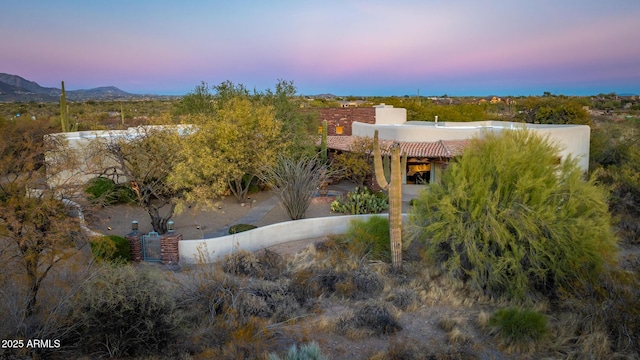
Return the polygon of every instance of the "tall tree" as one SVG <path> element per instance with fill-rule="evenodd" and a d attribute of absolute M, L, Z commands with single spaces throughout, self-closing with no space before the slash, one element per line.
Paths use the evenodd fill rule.
<path fill-rule="evenodd" d="M 257 94 L 265 105 L 273 106 L 275 116 L 281 123 L 281 140 L 286 146 L 285 151 L 289 154 L 295 156 L 299 156 L 300 154 L 313 155 L 315 148 L 315 143 L 317 138 L 318 116 L 316 112 L 301 112 L 300 109 L 302 101 L 297 95 L 297 89 L 292 81 L 279 80 L 275 88 L 275 92 L 268 88 L 263 94 Z"/>
<path fill-rule="evenodd" d="M 212 114 L 214 111 L 213 96 L 210 92 L 209 85 L 203 81 L 194 90 L 181 98 L 179 102 L 175 106 L 173 112 L 177 115 L 200 114 Z"/>
<path fill-rule="evenodd" d="M 163 234 L 167 232 L 167 222 L 173 217 L 178 200 L 181 196 L 181 190 L 169 183 L 168 179 L 182 158 L 183 153 L 179 151 L 182 138 L 180 131 L 186 131 L 189 127 L 169 127 L 157 126 L 155 127 L 139 127 L 130 137 L 120 137 L 98 138 L 92 146 L 94 152 L 93 159 L 102 161 L 97 166 L 100 175 L 116 173 L 125 177 L 130 183 L 137 196 L 139 203 L 149 214 L 154 231 Z"/>
<path fill-rule="evenodd" d="M 68 215 L 69 209 L 60 199 L 63 188 L 52 188 L 47 185 L 45 154 L 66 145 L 54 138 L 43 139 L 48 127 L 39 122 L 17 123 L 0 123 L 0 156 L 3 160 L 0 164 L 0 265 L 2 278 L 13 274 L 23 279 L 17 283 L 26 285 L 26 299 L 24 303 L 24 314 L 27 318 L 34 313 L 41 285 L 54 266 L 76 254 L 85 242 L 77 219 Z M 72 162 L 64 163 L 68 159 L 61 150 L 47 171 L 48 175 L 74 166 Z"/>
<path fill-rule="evenodd" d="M 191 116 L 189 120 L 197 130 L 186 138 L 180 150 L 183 158 L 169 178 L 176 187 L 185 188 L 185 201 L 207 202 L 223 194 L 228 188 L 239 201 L 245 200 L 249 185 L 261 167 L 273 163 L 276 154 L 280 152 L 283 145 L 280 138 L 281 122 L 277 120 L 272 107 L 256 103 L 246 97 L 237 95 L 221 102 L 213 116 L 201 115 Z"/>

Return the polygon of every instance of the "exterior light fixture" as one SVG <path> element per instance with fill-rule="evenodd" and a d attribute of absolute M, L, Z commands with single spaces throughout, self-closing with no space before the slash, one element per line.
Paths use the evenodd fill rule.
<path fill-rule="evenodd" d="M 169 220 L 167 223 L 167 229 L 169 233 L 173 233 L 174 231 L 174 222 L 173 220 Z"/>
<path fill-rule="evenodd" d="M 137 220 L 133 220 L 131 224 L 131 228 L 133 232 L 137 232 L 138 230 L 138 222 Z"/>

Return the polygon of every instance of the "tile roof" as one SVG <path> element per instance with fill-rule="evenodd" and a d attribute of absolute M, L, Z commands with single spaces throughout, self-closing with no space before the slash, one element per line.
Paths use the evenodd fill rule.
<path fill-rule="evenodd" d="M 410 157 L 441 158 L 450 158 L 456 156 L 461 155 L 464 149 L 470 142 L 470 140 L 442 140 L 434 142 L 399 142 L 401 152 L 405 153 Z M 327 148 L 336 150 L 347 151 L 353 143 L 356 137 L 352 136 L 327 136 Z M 380 140 L 380 144 L 383 149 L 388 147 L 394 143 L 390 140 Z"/>

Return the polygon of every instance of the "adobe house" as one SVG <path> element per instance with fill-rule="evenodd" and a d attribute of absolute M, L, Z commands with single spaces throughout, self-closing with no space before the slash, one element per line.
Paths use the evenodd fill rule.
<path fill-rule="evenodd" d="M 461 154 L 471 138 L 483 138 L 487 133 L 491 133 L 526 128 L 546 137 L 561 149 L 560 154 L 563 159 L 570 156 L 578 159 L 578 164 L 586 174 L 588 170 L 589 156 L 590 126 L 585 125 L 564 125 L 530 124 L 500 121 L 449 122 L 443 121 L 406 121 L 406 110 L 382 104 L 371 108 L 343 109 L 328 109 L 333 123 L 329 122 L 329 129 L 327 141 L 328 148 L 337 151 L 347 151 L 356 137 L 372 137 L 377 129 L 382 147 L 395 141 L 399 143 L 402 151 L 408 155 L 405 184 L 431 183 L 440 181 L 442 173 L 451 159 Z M 359 117 L 357 113 L 348 113 L 344 110 L 367 110 L 368 117 Z M 343 127 L 342 135 L 331 131 L 331 125 Z M 321 114 L 320 121 L 328 119 Z"/>

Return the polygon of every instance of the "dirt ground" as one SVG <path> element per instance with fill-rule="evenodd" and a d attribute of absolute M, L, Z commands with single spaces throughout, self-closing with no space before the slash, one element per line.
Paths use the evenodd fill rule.
<path fill-rule="evenodd" d="M 174 215 L 175 232 L 183 234 L 183 239 L 199 239 L 206 238 L 211 233 L 234 224 L 254 207 L 271 197 L 272 193 L 264 192 L 250 194 L 251 199 L 245 203 L 239 203 L 232 195 L 220 200 L 216 210 L 202 210 L 192 207 Z M 109 235 L 116 235 L 123 236 L 131 232 L 131 224 L 134 220 L 138 221 L 139 231 L 145 233 L 152 231 L 150 218 L 145 210 L 135 205 L 113 205 L 96 209 L 85 207 L 85 217 L 89 227 L 95 231 Z M 290 220 L 282 207 L 278 203 L 254 226 L 262 226 Z M 340 215 L 330 212 L 330 197 L 325 201 L 315 199 L 307 211 L 307 218 Z"/>
<path fill-rule="evenodd" d="M 403 329 L 393 336 L 372 337 L 359 340 L 355 340 L 330 332 L 320 330 L 328 322 L 334 321 L 350 310 L 340 302 L 333 299 L 319 299 L 320 303 L 319 315 L 300 321 L 288 330 L 304 335 L 305 341 L 316 341 L 325 355 L 332 359 L 345 360 L 368 359 L 377 354 L 377 359 L 392 343 L 396 346 L 427 346 L 432 349 L 445 349 L 450 346 L 465 348 L 473 354 L 474 358 L 487 359 L 507 359 L 528 357 L 502 353 L 490 337 L 478 329 L 476 323 L 480 313 L 484 311 L 490 313 L 495 310 L 492 306 L 477 304 L 472 301 L 453 300 L 446 294 L 446 290 L 434 286 L 424 289 L 428 294 L 424 297 L 434 300 L 421 304 L 416 310 L 400 312 L 398 319 Z M 193 208 L 174 216 L 175 231 L 183 234 L 184 239 L 197 239 L 235 223 L 254 207 L 267 200 L 273 194 L 262 192 L 251 195 L 251 202 L 244 205 L 240 204 L 231 196 L 221 200 L 216 211 L 203 211 Z M 145 232 L 151 231 L 149 217 L 144 210 L 137 206 L 119 205 L 86 211 L 87 223 L 93 230 L 107 234 L 124 235 L 131 231 L 131 220 L 138 220 L 140 231 Z M 295 256 L 317 243 L 322 242 L 326 238 L 311 238 L 270 247 L 279 254 L 286 256 Z M 307 218 L 326 216 L 339 216 L 330 212 L 330 199 L 326 198 L 312 203 L 307 213 Z M 283 208 L 276 204 L 256 225 L 263 226 L 289 220 Z M 443 320 L 453 320 L 462 335 L 452 339 L 452 332 L 443 331 L 442 324 Z M 633 246 L 633 250 L 623 249 L 623 254 L 627 252 L 637 256 L 638 247 Z M 466 358 L 463 354 L 451 358 Z"/>
<path fill-rule="evenodd" d="M 316 330 L 323 326 L 320 322 L 333 321 L 348 312 L 348 308 L 330 299 L 321 299 L 321 311 L 326 316 L 310 317 L 308 321 L 299 322 L 292 330 L 305 333 L 308 341 L 316 341 L 324 353 L 332 359 L 366 359 L 385 350 L 392 341 L 422 344 L 444 344 L 448 342 L 447 333 L 438 326 L 439 321 L 444 318 L 459 318 L 461 326 L 471 329 L 465 319 L 473 319 L 477 311 L 465 307 L 457 309 L 446 306 L 422 306 L 415 311 L 401 313 L 399 319 L 403 329 L 400 333 L 393 337 L 377 337 L 355 340 L 329 332 Z M 235 223 L 255 206 L 268 199 L 272 194 L 265 192 L 251 194 L 251 202 L 243 205 L 239 203 L 232 197 L 222 198 L 216 211 L 206 211 L 190 208 L 174 217 L 176 232 L 182 233 L 184 239 L 197 239 Z M 123 236 L 131 231 L 131 221 L 135 220 L 139 221 L 139 230 L 143 232 L 152 231 L 149 216 L 143 209 L 134 205 L 117 205 L 94 209 L 85 209 L 85 215 L 89 227 L 98 232 Z M 327 239 L 323 237 L 300 240 L 278 245 L 268 248 L 284 256 L 293 256 Z M 314 200 L 307 212 L 307 218 L 340 215 L 330 212 L 331 198 L 319 198 Z M 255 225 L 262 226 L 290 220 L 283 208 L 278 204 L 265 214 L 263 218 Z M 489 358 L 503 358 L 496 351 Z M 482 335 L 473 333 L 474 338 L 482 339 Z"/>

